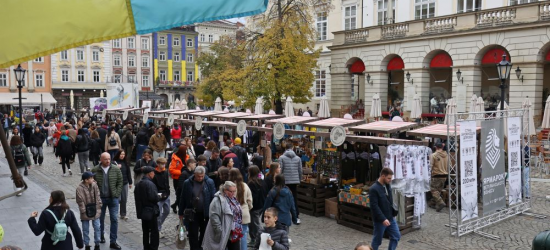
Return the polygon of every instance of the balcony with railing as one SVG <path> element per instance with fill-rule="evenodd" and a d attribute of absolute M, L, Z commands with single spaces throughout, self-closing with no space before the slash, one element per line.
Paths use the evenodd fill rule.
<path fill-rule="evenodd" d="M 465 32 L 524 24 L 534 23 L 540 23 L 550 20 L 550 1 L 544 1 L 526 4 L 509 6 L 498 8 L 467 12 L 450 15 L 424 19 L 413 20 L 399 23 L 387 22 L 383 25 L 374 26 L 351 30 L 347 30 L 334 32 L 334 39 L 333 46 L 365 43 L 386 40 L 418 37 L 429 35 L 443 34 L 457 32 Z"/>
<path fill-rule="evenodd" d="M 165 81 L 159 80 L 157 86 L 160 88 L 196 88 L 196 87 L 198 84 L 198 82 L 186 81 Z"/>

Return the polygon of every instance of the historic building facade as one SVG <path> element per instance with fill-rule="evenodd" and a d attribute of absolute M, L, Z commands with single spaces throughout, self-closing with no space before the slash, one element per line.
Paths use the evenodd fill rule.
<path fill-rule="evenodd" d="M 353 104 L 355 92 L 364 101 L 365 110 L 369 111 L 373 95 L 379 94 L 384 112 L 397 105 L 403 107 L 407 117 L 414 95 L 420 95 L 425 117 L 440 115 L 444 110 L 444 102 L 452 97 L 457 101 L 457 112 L 467 112 L 471 96 L 475 94 L 484 98 L 486 110 L 494 109 L 501 98 L 496 63 L 501 62 L 503 54 L 514 65 L 508 81 L 505 97 L 511 108 L 520 108 L 523 101 L 528 97 L 534 105 L 535 122 L 541 119 L 543 106 L 550 90 L 550 3 L 545 1 L 488 1 L 474 0 L 446 1 L 442 0 L 406 1 L 396 0 L 396 4 L 388 3 L 386 9 L 376 6 L 366 9 L 371 15 L 365 15 L 367 27 L 334 32 L 334 40 L 331 48 L 331 110 L 336 111 L 344 105 Z M 396 5 L 394 13 L 386 11 Z M 374 1 L 378 4 L 389 2 L 385 1 Z"/>
<path fill-rule="evenodd" d="M 112 52 L 111 41 L 102 41 L 104 42 L 93 43 L 89 45 L 77 47 L 53 54 L 51 56 L 52 91 L 54 96 L 57 101 L 57 107 L 63 107 L 70 108 L 70 93 L 73 92 L 74 100 L 74 108 L 79 109 L 84 108 L 89 106 L 89 98 L 100 97 L 100 91 L 106 89 L 106 83 L 110 81 L 112 74 Z"/>
<path fill-rule="evenodd" d="M 145 35 L 138 35 L 120 39 L 111 40 L 112 54 L 112 69 L 113 75 L 107 80 L 109 82 L 138 83 L 140 90 L 152 90 L 153 79 L 152 72 L 153 63 L 152 62 L 152 34 L 147 34 Z"/>
<path fill-rule="evenodd" d="M 198 55 L 198 35 L 193 26 L 183 26 L 185 27 L 175 28 L 169 30 L 153 33 L 154 76 L 156 87 L 156 93 L 163 97 L 165 106 L 169 106 L 177 99 L 187 98 L 195 89 L 196 82 L 198 81 L 198 65 L 195 63 Z"/>

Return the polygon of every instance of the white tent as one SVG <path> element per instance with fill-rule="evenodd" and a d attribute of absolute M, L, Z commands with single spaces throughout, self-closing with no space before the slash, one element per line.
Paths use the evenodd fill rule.
<path fill-rule="evenodd" d="M 346 113 L 343 118 L 345 119 L 349 119 L 352 120 L 353 118 L 351 114 L 347 113 Z M 305 113 L 307 113 L 306 111 Z"/>
<path fill-rule="evenodd" d="M 452 98 L 447 101 L 447 105 L 446 110 L 444 124 L 446 124 L 450 126 L 454 126 L 455 122 L 455 115 L 453 114 L 456 114 L 456 103 L 453 98 Z"/>
<path fill-rule="evenodd" d="M 479 96 L 476 103 L 476 108 L 475 112 L 481 113 L 479 112 L 485 112 L 485 106 L 484 108 L 485 103 L 482 97 L 480 96 Z M 480 126 L 481 124 L 481 119 L 483 119 L 484 115 L 485 114 L 479 114 L 475 115 L 478 116 L 475 118 L 480 119 L 476 121 L 477 126 Z"/>
<path fill-rule="evenodd" d="M 412 119 L 417 119 L 421 118 L 422 113 L 422 109 L 421 98 L 416 94 L 415 93 L 413 100 L 410 117 Z"/>
<path fill-rule="evenodd" d="M 104 96 L 104 92 L 102 89 L 100 92 L 100 98 L 103 98 Z"/>
<path fill-rule="evenodd" d="M 290 96 L 288 97 L 287 97 L 285 105 L 285 116 L 288 117 L 293 117 L 294 115 L 294 110 L 292 98 Z"/>
<path fill-rule="evenodd" d="M 74 109 L 74 94 L 72 89 L 70 92 L 70 109 Z"/>
<path fill-rule="evenodd" d="M 197 105 L 195 109 L 197 110 L 201 110 L 199 106 Z"/>
<path fill-rule="evenodd" d="M 184 99 L 183 98 L 180 104 L 181 109 L 184 110 L 188 110 L 188 108 L 187 101 Z"/>
<path fill-rule="evenodd" d="M 536 135 L 536 132 L 534 124 L 534 117 L 533 119 L 534 113 L 533 106 L 530 99 L 527 97 L 522 104 L 522 108 L 525 110 L 528 110 L 528 112 L 524 113 L 523 120 L 523 127 L 524 135 Z"/>
<path fill-rule="evenodd" d="M 377 118 L 382 116 L 381 111 L 381 103 L 380 99 L 379 94 L 375 94 L 372 99 L 371 105 L 370 116 L 370 117 Z"/>
<path fill-rule="evenodd" d="M 226 107 L 223 111 L 223 112 L 228 113 L 230 112 L 228 108 Z"/>
<path fill-rule="evenodd" d="M 478 99 L 476 95 L 474 93 L 471 98 L 469 112 L 471 113 L 476 112 L 477 106 L 476 108 L 477 104 L 477 101 Z M 470 114 L 469 119 L 475 119 L 476 116 L 475 115 L 471 115 Z"/>
<path fill-rule="evenodd" d="M 543 118 L 541 126 L 542 129 L 549 128 L 550 128 L 550 96 L 548 96 L 545 107 L 544 112 Z"/>
<path fill-rule="evenodd" d="M 251 114 L 252 113 L 250 109 L 246 109 L 246 113 L 249 114 Z"/>
<path fill-rule="evenodd" d="M 323 96 L 321 99 L 319 111 L 318 116 L 322 118 L 326 118 L 330 117 L 330 110 L 328 104 L 328 100 L 326 96 Z M 307 113 L 309 112 L 304 112 Z"/>
<path fill-rule="evenodd" d="M 257 115 L 261 115 L 263 112 L 263 99 L 264 98 L 260 97 L 258 99 L 257 97 L 254 114 Z"/>
<path fill-rule="evenodd" d="M 274 112 L 276 111 L 271 110 L 269 110 L 268 114 L 273 115 L 277 114 Z"/>
<path fill-rule="evenodd" d="M 179 98 L 177 98 L 174 103 L 174 109 L 181 109 L 180 105 L 180 101 Z"/>
<path fill-rule="evenodd" d="M 219 97 L 217 97 L 215 101 L 214 111 L 222 111 L 221 98 Z"/>
<path fill-rule="evenodd" d="M 310 112 L 303 112 L 302 116 L 305 117 L 310 117 L 312 116 L 308 113 Z"/>

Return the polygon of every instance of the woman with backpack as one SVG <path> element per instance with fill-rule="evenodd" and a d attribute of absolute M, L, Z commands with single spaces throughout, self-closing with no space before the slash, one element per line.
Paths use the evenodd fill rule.
<path fill-rule="evenodd" d="M 31 136 L 30 138 L 30 142 L 32 146 L 31 151 L 33 155 L 34 164 L 37 165 L 41 166 L 43 161 L 43 144 L 45 140 L 46 139 L 39 126 L 36 126 L 34 132 Z"/>
<path fill-rule="evenodd" d="M 74 145 L 70 139 L 69 136 L 69 132 L 68 130 L 64 130 L 58 142 L 57 146 L 56 153 L 55 152 L 56 157 L 60 157 L 63 171 L 63 176 L 67 176 L 66 171 L 66 167 L 68 170 L 70 175 L 72 176 L 72 172 L 70 168 L 70 160 L 73 154 L 74 150 Z"/>
<path fill-rule="evenodd" d="M 72 235 L 67 231 L 70 228 L 75 239 L 76 245 L 79 249 L 85 248 L 84 247 L 81 231 L 74 213 L 70 210 L 69 206 L 66 202 L 64 193 L 58 190 L 52 192 L 49 201 L 49 205 L 40 215 L 38 223 L 36 219 L 38 212 L 32 212 L 28 222 L 29 226 L 33 233 L 37 236 L 44 233 L 42 240 L 41 250 L 72 250 L 73 248 Z M 61 222 L 62 219 L 65 223 Z"/>
<path fill-rule="evenodd" d="M 26 146 L 23 143 L 20 136 L 16 135 L 13 135 L 10 141 L 10 146 L 12 151 L 12 155 L 14 159 L 15 164 L 21 177 L 23 177 L 26 169 L 26 167 L 30 165 L 32 160 L 31 159 L 30 155 L 27 150 Z M 16 191 L 19 191 L 23 188 L 16 188 Z M 20 193 L 16 196 L 20 196 L 23 194 L 21 193 Z"/>
<path fill-rule="evenodd" d="M 114 159 L 115 154 L 117 153 L 119 149 L 122 149 L 121 142 L 121 140 L 118 134 L 115 130 L 115 127 L 111 126 L 109 128 L 105 142 L 105 150 L 109 153 L 111 157 L 111 161 L 115 160 Z"/>
<path fill-rule="evenodd" d="M 275 175 L 275 184 L 273 188 L 269 191 L 266 201 L 265 201 L 262 213 L 266 210 L 271 207 L 277 208 L 279 212 L 278 217 L 278 221 L 285 225 L 287 233 L 289 232 L 289 228 L 292 222 L 297 225 L 297 220 L 296 211 L 294 203 L 294 199 L 292 193 L 289 188 L 285 184 L 285 180 L 284 175 Z"/>
<path fill-rule="evenodd" d="M 78 155 L 80 170 L 81 170 L 80 174 L 82 174 L 86 171 L 90 171 L 89 162 L 89 161 L 90 139 L 84 129 L 80 128 L 79 130 L 78 128 L 78 135 L 77 135 L 75 143 L 76 147 L 76 151 Z"/>

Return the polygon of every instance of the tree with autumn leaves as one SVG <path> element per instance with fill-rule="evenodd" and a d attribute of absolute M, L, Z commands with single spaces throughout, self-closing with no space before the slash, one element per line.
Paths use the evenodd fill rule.
<path fill-rule="evenodd" d="M 313 71 L 317 66 L 317 60 L 321 51 L 315 49 L 315 43 L 317 36 L 313 23 L 312 13 L 320 8 L 329 8 L 330 2 L 319 0 L 275 0 L 264 14 L 255 17 L 257 29 L 247 32 L 245 41 L 239 41 L 226 37 L 214 43 L 210 48 L 211 52 L 204 52 L 198 57 L 198 62 L 203 78 L 197 89 L 197 97 L 203 100 L 205 105 L 210 106 L 214 104 L 214 100 L 218 96 L 225 100 L 235 100 L 237 106 L 241 104 L 246 107 L 253 107 L 257 98 L 262 97 L 278 114 L 282 114 L 282 101 L 288 96 L 292 97 L 295 103 L 306 103 L 313 95 L 311 89 L 314 79 Z"/>

